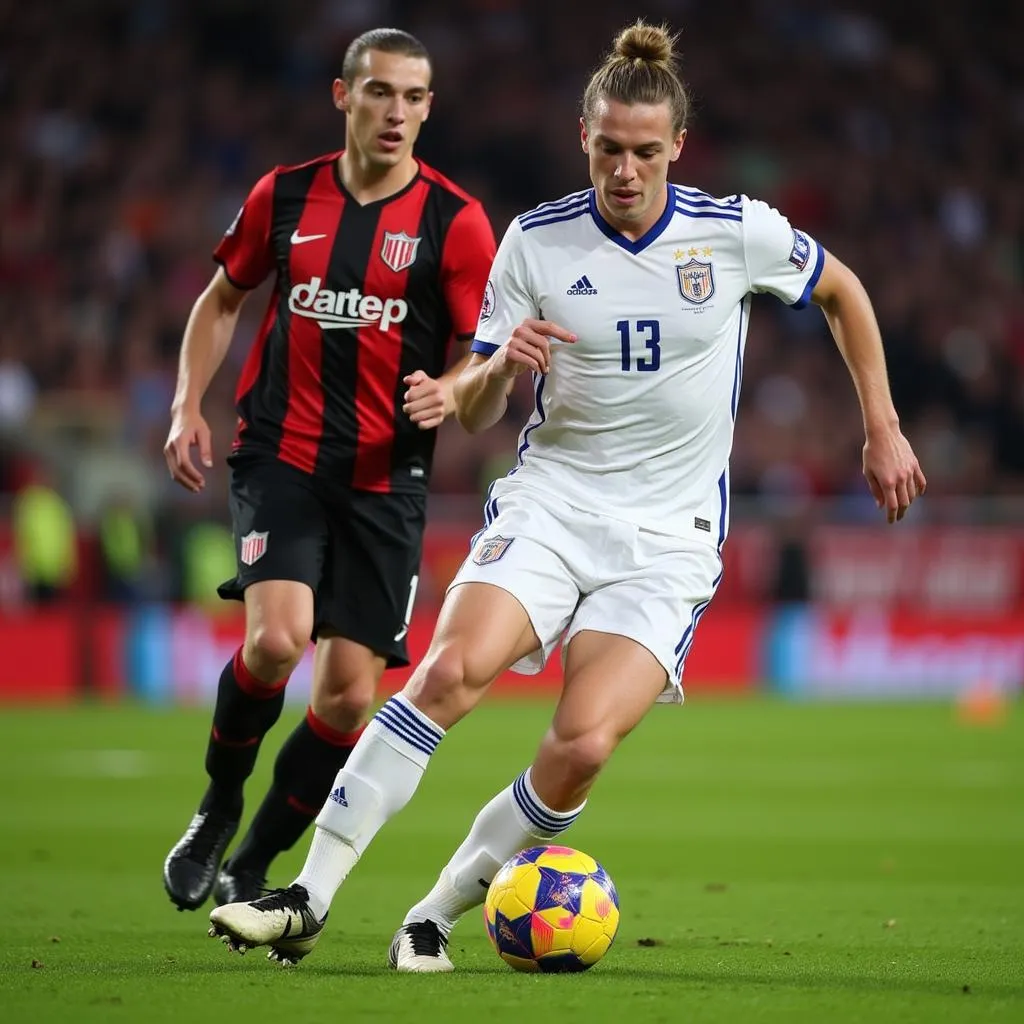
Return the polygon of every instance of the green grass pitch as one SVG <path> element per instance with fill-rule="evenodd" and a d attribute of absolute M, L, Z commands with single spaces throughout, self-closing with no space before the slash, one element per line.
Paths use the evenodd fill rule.
<path fill-rule="evenodd" d="M 458 973 L 437 977 L 396 976 L 384 967 L 387 945 L 407 906 L 424 892 L 482 804 L 528 763 L 550 712 L 550 703 L 489 701 L 446 739 L 412 804 L 381 834 L 336 900 L 318 951 L 292 972 L 279 969 L 257 950 L 240 959 L 206 936 L 205 914 L 173 911 L 161 888 L 161 860 L 188 820 L 203 787 L 201 764 L 208 710 L 161 711 L 130 706 L 53 711 L 4 709 L 0 714 L 0 1020 L 12 1024 L 65 1021 L 242 1022 L 449 1021 L 518 1022 L 851 1022 L 1024 1021 L 1024 712 L 1017 704 L 1001 722 L 965 725 L 948 705 L 800 705 L 764 698 L 717 702 L 695 695 L 684 708 L 657 708 L 625 743 L 566 841 L 601 859 L 618 885 L 622 911 L 621 931 L 605 961 L 583 976 L 532 976 L 513 973 L 491 951 L 479 913 L 472 913 L 454 933 L 451 949 Z M 299 712 L 290 708 L 267 742 L 255 783 L 264 784 L 276 749 Z M 305 840 L 278 863 L 272 883 L 290 882 L 305 853 Z"/>

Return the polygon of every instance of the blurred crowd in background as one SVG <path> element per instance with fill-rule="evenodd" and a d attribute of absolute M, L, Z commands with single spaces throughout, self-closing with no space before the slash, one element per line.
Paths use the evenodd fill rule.
<path fill-rule="evenodd" d="M 77 0 L 30 5 L 0 0 L 0 521 L 7 526 L 18 578 L 0 577 L 0 596 L 53 597 L 79 577 L 79 535 L 94 537 L 100 564 L 89 585 L 109 598 L 190 597 L 233 572 L 223 459 L 232 436 L 234 381 L 267 299 L 247 302 L 231 353 L 204 402 L 219 458 L 202 496 L 172 486 L 162 456 L 182 330 L 192 304 L 215 270 L 210 254 L 252 184 L 274 164 L 297 163 L 343 145 L 344 121 L 331 104 L 330 87 L 348 42 L 367 28 L 391 24 L 419 35 L 434 57 L 435 99 L 418 154 L 483 201 L 499 237 L 516 213 L 589 184 L 576 123 L 585 79 L 625 22 L 640 14 L 681 30 L 682 69 L 694 101 L 690 135 L 671 178 L 721 196 L 740 192 L 769 201 L 858 272 L 872 296 L 884 335 L 897 409 L 929 479 L 929 497 L 1024 498 L 1024 78 L 1019 74 L 1024 5 L 882 0 L 738 0 L 725 4 L 656 0 L 626 9 L 562 0 Z M 759 297 L 750 329 L 731 475 L 741 516 L 808 499 L 825 499 L 833 516 L 875 516 L 860 474 L 862 428 L 853 389 L 819 310 L 796 311 Z M 471 438 L 449 423 L 439 443 L 433 484 L 439 516 L 453 507 L 474 526 L 481 491 L 510 458 L 530 400 L 518 392 L 510 415 L 497 428 Z"/>

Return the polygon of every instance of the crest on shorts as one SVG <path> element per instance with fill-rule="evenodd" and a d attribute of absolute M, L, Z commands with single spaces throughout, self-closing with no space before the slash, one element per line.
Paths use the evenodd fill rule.
<path fill-rule="evenodd" d="M 501 559 L 515 538 L 505 538 L 499 535 L 490 537 L 484 537 L 477 543 L 472 554 L 472 559 L 476 564 L 481 566 L 495 562 Z"/>
<path fill-rule="evenodd" d="M 241 538 L 240 551 L 240 561 L 244 564 L 250 566 L 260 559 L 266 553 L 268 541 L 269 531 L 260 532 L 252 531 Z"/>
<path fill-rule="evenodd" d="M 712 263 L 691 258 L 687 263 L 676 267 L 679 290 L 684 299 L 693 304 L 703 304 L 714 294 L 715 286 Z"/>
<path fill-rule="evenodd" d="M 408 236 L 404 231 L 395 233 L 385 231 L 380 256 L 383 262 L 396 273 L 403 271 L 414 263 L 421 238 Z"/>

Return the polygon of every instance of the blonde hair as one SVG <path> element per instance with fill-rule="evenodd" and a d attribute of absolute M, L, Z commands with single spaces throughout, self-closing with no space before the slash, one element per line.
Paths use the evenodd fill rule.
<path fill-rule="evenodd" d="M 597 103 L 602 99 L 617 101 L 628 105 L 669 103 L 674 134 L 684 129 L 689 117 L 690 101 L 686 87 L 678 75 L 678 63 L 674 48 L 677 36 L 671 34 L 666 25 L 654 26 L 640 20 L 620 32 L 614 41 L 613 48 L 602 64 L 593 74 L 586 88 L 582 103 L 582 116 L 589 126 L 595 114 Z"/>

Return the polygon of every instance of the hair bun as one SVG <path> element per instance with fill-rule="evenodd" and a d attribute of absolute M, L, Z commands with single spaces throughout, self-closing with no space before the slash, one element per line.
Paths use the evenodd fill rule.
<path fill-rule="evenodd" d="M 619 58 L 669 64 L 673 62 L 673 48 L 674 40 L 665 27 L 648 25 L 641 20 L 622 31 L 615 39 L 614 52 Z"/>

